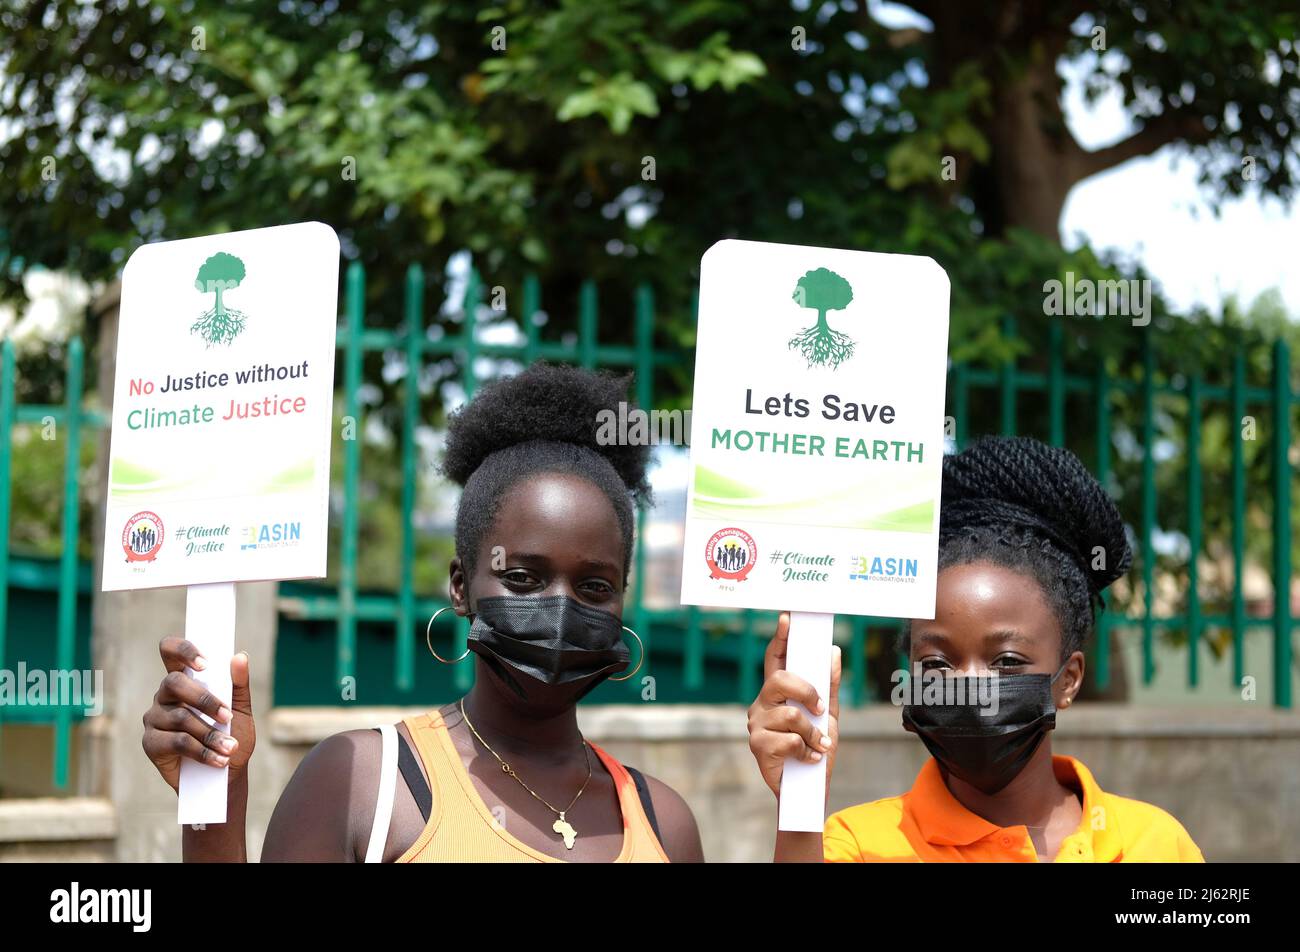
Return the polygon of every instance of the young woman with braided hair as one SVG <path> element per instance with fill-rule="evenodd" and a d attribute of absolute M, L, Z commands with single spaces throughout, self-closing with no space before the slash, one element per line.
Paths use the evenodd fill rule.
<path fill-rule="evenodd" d="M 1158 807 L 1102 791 L 1086 767 L 1073 757 L 1054 755 L 1050 738 L 1058 710 L 1069 709 L 1086 673 L 1084 649 L 1103 590 L 1128 570 L 1132 556 L 1118 511 L 1101 486 L 1071 452 L 1025 438 L 990 438 L 944 460 L 935 619 L 913 619 L 903 632 L 902 649 L 910 658 L 909 690 L 899 690 L 904 729 L 916 733 L 931 754 L 908 793 L 835 812 L 821 833 L 777 833 L 777 861 L 1083 861 L 1202 861 L 1201 853 L 1179 822 Z M 769 787 L 779 796 L 782 765 L 789 755 L 811 762 L 826 756 L 829 778 L 837 746 L 839 662 L 837 650 L 831 685 L 829 736 L 823 736 L 787 698 L 820 712 L 822 701 L 811 686 L 783 669 L 788 625 L 784 615 L 766 655 L 766 681 L 748 716 L 752 750 Z"/>

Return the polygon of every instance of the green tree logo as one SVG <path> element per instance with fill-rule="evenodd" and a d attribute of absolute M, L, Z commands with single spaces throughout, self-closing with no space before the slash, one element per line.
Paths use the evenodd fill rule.
<path fill-rule="evenodd" d="M 218 252 L 207 259 L 200 268 L 195 280 L 195 287 L 203 293 L 215 293 L 215 305 L 203 314 L 191 327 L 191 333 L 198 333 L 210 346 L 214 344 L 230 344 L 246 326 L 246 315 L 225 305 L 223 299 L 223 293 L 236 287 L 242 282 L 246 273 L 243 261 L 228 253 Z"/>
<path fill-rule="evenodd" d="M 792 297 L 801 307 L 814 309 L 819 313 L 816 324 L 803 330 L 790 340 L 788 346 L 804 356 L 810 366 L 828 366 L 831 370 L 852 356 L 855 344 L 851 338 L 829 326 L 826 317 L 827 311 L 844 309 L 853 299 L 853 292 L 849 281 L 824 267 L 807 272 L 798 282 Z"/>

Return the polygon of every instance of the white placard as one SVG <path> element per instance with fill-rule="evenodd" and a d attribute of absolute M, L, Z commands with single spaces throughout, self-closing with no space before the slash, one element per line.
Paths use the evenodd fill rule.
<path fill-rule="evenodd" d="M 725 239 L 711 247 L 702 259 L 681 600 L 683 604 L 792 611 L 786 667 L 828 699 L 834 613 L 929 619 L 934 612 L 947 359 L 949 282 L 943 270 L 930 258 Z M 784 765 L 778 826 L 780 830 L 821 832 L 825 805 L 825 759 L 811 766 L 791 759 Z M 828 715 L 807 714 L 825 732 Z"/>
<path fill-rule="evenodd" d="M 938 513 L 944 433 L 949 287 L 945 272 L 930 258 L 725 239 L 711 247 L 702 261 L 681 601 L 685 604 L 895 617 L 931 617 L 934 608 Z"/>
<path fill-rule="evenodd" d="M 145 245 L 132 254 L 124 270 L 115 379 L 102 583 L 106 591 L 233 581 L 321 577 L 326 573 L 329 467 L 337 313 L 339 245 L 334 231 L 321 223 L 304 223 Z"/>
<path fill-rule="evenodd" d="M 123 271 L 117 345 L 102 582 L 104 592 L 187 585 L 186 638 L 198 646 L 208 665 L 204 671 L 188 673 L 230 702 L 236 581 L 325 577 L 334 367 L 337 330 L 339 241 L 331 227 L 311 222 L 151 244 L 134 251 Z M 182 759 L 177 820 L 182 823 L 225 823 L 227 770 Z"/>

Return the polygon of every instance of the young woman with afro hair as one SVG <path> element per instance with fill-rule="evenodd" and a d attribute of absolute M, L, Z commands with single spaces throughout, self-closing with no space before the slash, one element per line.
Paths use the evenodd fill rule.
<path fill-rule="evenodd" d="M 1058 711 L 1071 707 L 1086 673 L 1084 649 L 1103 590 L 1127 571 L 1132 558 L 1119 513 L 1105 491 L 1071 452 L 1024 438 L 990 438 L 944 460 L 935 618 L 910 621 L 900 646 L 909 659 L 910 679 L 897 679 L 904 729 L 915 733 L 931 754 L 908 793 L 838 811 L 829 818 L 822 833 L 777 832 L 776 861 L 879 862 L 1201 862 L 1201 853 L 1179 822 L 1158 807 L 1104 792 L 1079 759 L 1053 754 L 1051 734 Z M 823 736 L 787 698 L 819 711 L 822 701 L 810 685 L 783 669 L 789 620 L 784 615 L 766 654 L 766 680 L 749 714 L 750 745 L 767 784 L 779 796 L 782 763 L 791 755 L 810 763 L 826 756 L 828 775 L 837 749 L 839 664 L 837 651 L 830 695 L 829 736 Z"/>
<path fill-rule="evenodd" d="M 506 862 L 690 862 L 704 859 L 694 817 L 680 796 L 660 781 L 626 767 L 581 735 L 575 703 L 606 678 L 633 676 L 642 659 L 639 639 L 625 640 L 621 618 L 633 546 L 636 504 L 648 497 L 648 446 L 599 445 L 598 414 L 626 400 L 627 379 L 572 368 L 538 364 L 511 378 L 488 384 L 450 420 L 443 472 L 463 488 L 456 519 L 454 556 L 449 567 L 450 610 L 472 620 L 468 651 L 460 659 L 435 654 L 440 662 L 474 664 L 474 685 L 462 699 L 381 729 L 345 731 L 321 742 L 301 762 L 274 809 L 262 850 L 263 861 Z M 158 769 L 175 789 L 182 757 L 230 767 L 229 823 L 182 833 L 185 860 L 244 860 L 248 764 L 255 745 L 246 656 L 237 656 L 231 668 L 236 689 L 229 709 L 183 671 L 203 664 L 192 644 L 170 637 L 160 645 L 167 674 L 145 719 L 144 748 Z M 229 749 L 186 705 L 232 722 Z"/>

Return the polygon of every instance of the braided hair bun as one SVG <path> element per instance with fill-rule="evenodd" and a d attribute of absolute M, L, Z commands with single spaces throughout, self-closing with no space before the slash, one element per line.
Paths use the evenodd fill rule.
<path fill-rule="evenodd" d="M 1105 490 L 1072 452 L 1025 437 L 990 437 L 943 461 L 939 568 L 985 560 L 1029 575 L 1039 583 L 1062 625 L 1062 657 L 1081 647 L 1094 622 L 1102 591 L 1127 571 L 1133 559 L 1120 514 Z"/>
<path fill-rule="evenodd" d="M 975 526 L 1019 527 L 1040 533 L 1080 566 L 1094 591 L 1098 594 L 1127 571 L 1133 558 L 1116 505 L 1075 454 L 1066 449 L 1048 446 L 1032 438 L 993 437 L 981 440 L 962 453 L 944 458 L 940 537 Z"/>

